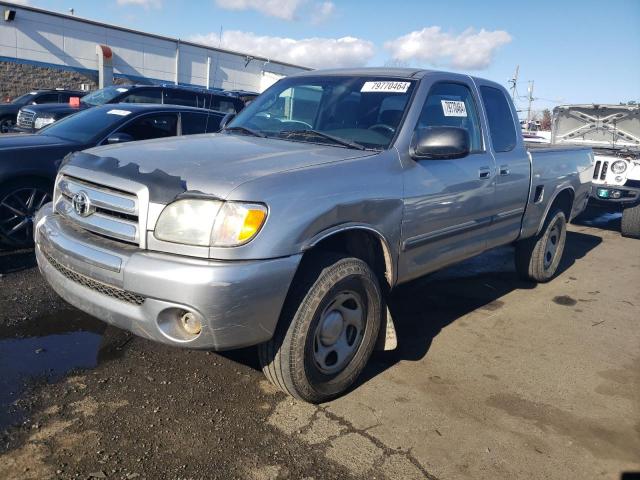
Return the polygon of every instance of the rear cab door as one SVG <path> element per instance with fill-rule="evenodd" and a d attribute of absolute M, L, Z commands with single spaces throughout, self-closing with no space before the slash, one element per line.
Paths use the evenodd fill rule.
<path fill-rule="evenodd" d="M 481 79 L 475 79 L 479 92 L 489 136 L 489 141 L 487 147 L 494 159 L 496 167 L 495 187 L 496 191 L 491 224 L 487 230 L 487 248 L 507 244 L 517 239 L 520 232 L 522 219 L 529 196 L 531 169 L 530 160 L 521 135 L 517 113 L 505 89 L 500 85 Z"/>
<path fill-rule="evenodd" d="M 399 281 L 407 281 L 474 255 L 486 249 L 486 232 L 490 225 L 495 199 L 495 165 L 493 156 L 487 147 L 488 139 L 481 107 L 473 81 L 469 76 L 446 73 L 430 73 L 423 79 L 396 146 L 403 166 L 404 194 L 404 210 L 402 224 L 399 266 Z M 434 126 L 452 126 L 468 129 L 471 145 L 471 151 L 465 158 L 416 160 L 411 157 L 409 147 L 417 129 Z M 459 108 L 451 110 L 449 101 Z"/>

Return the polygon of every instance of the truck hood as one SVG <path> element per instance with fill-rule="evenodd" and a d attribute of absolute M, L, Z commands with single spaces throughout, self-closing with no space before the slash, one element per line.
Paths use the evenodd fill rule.
<path fill-rule="evenodd" d="M 553 112 L 552 143 L 558 144 L 562 143 L 577 144 L 594 147 L 618 149 L 640 149 L 640 105 L 595 105 L 569 105 L 556 107 Z"/>
<path fill-rule="evenodd" d="M 48 114 L 56 116 L 59 115 L 65 115 L 72 114 L 90 107 L 90 106 L 82 103 L 77 107 L 73 107 L 67 103 L 53 103 L 49 104 L 30 105 L 22 108 L 29 111 L 35 112 L 37 116 L 47 115 Z"/>
<path fill-rule="evenodd" d="M 140 182 L 148 186 L 151 202 L 168 203 L 178 195 L 187 191 L 207 194 L 225 199 L 231 191 L 241 184 L 263 176 L 294 169 L 374 155 L 378 153 L 332 146 L 231 134 L 205 134 L 98 147 L 70 156 L 64 164 L 102 172 Z"/>

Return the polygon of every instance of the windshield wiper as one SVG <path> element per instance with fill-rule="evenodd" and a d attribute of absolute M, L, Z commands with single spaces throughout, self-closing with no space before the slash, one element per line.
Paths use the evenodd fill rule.
<path fill-rule="evenodd" d="M 234 126 L 230 127 L 227 127 L 223 128 L 223 131 L 241 131 L 257 137 L 264 138 L 267 136 L 265 134 L 256 130 L 243 126 Z"/>
<path fill-rule="evenodd" d="M 365 150 L 366 147 L 358 143 L 354 142 L 319 131 L 310 129 L 303 129 L 301 130 L 283 130 L 278 133 L 281 135 L 290 136 L 299 135 L 310 136 L 314 136 L 333 141 L 334 143 L 349 147 L 350 148 L 361 150 Z"/>

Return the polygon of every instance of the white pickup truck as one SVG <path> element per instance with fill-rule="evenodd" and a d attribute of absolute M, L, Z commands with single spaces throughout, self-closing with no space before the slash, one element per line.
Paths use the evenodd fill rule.
<path fill-rule="evenodd" d="M 567 144 L 590 146 L 594 149 L 595 162 L 589 206 L 610 211 L 622 211 L 621 235 L 634 238 L 640 238 L 640 105 L 589 105 L 568 105 L 556 107 L 553 112 L 552 145 Z"/>

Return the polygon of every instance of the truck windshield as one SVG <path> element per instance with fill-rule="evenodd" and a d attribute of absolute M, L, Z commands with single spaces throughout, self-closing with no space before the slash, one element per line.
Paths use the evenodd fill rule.
<path fill-rule="evenodd" d="M 226 127 L 227 131 L 238 134 L 262 136 L 294 141 L 329 144 L 345 148 L 364 148 L 380 150 L 388 148 L 399 128 L 415 84 L 414 80 L 392 78 L 339 76 L 294 77 L 281 80 L 268 89 L 247 107 Z"/>
<path fill-rule="evenodd" d="M 123 87 L 110 86 L 93 92 L 88 94 L 81 99 L 82 102 L 93 106 L 102 105 L 109 102 L 117 96 L 123 93 L 128 91 L 128 89 Z"/>
<path fill-rule="evenodd" d="M 14 99 L 10 102 L 11 104 L 20 105 L 25 105 L 31 100 L 36 97 L 34 93 L 28 93 L 20 96 Z"/>
<path fill-rule="evenodd" d="M 41 135 L 54 136 L 60 138 L 77 142 L 83 144 L 91 143 L 94 139 L 115 127 L 119 123 L 131 113 L 124 110 L 108 108 L 111 106 L 84 110 L 73 115 L 64 118 L 42 129 L 37 133 Z"/>

